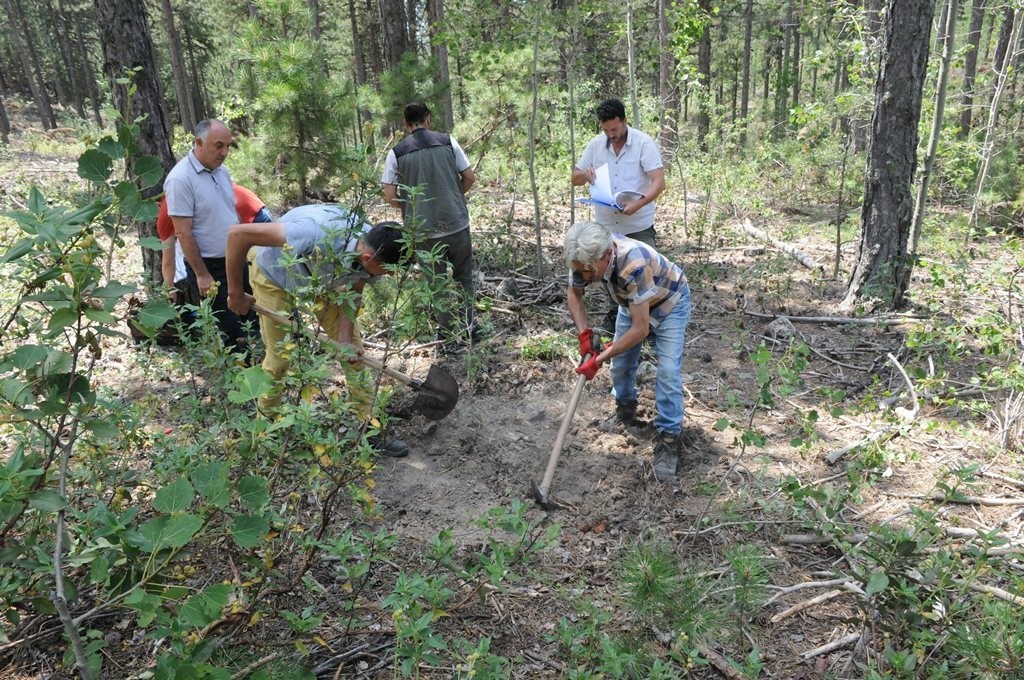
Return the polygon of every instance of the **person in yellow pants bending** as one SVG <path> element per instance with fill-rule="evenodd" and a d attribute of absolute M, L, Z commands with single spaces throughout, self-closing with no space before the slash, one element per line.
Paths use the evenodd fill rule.
<path fill-rule="evenodd" d="M 334 302 L 320 294 L 314 303 L 319 323 L 327 334 L 358 352 L 361 348 L 356 320 L 365 281 L 387 273 L 386 266 L 407 262 L 399 223 L 384 222 L 371 226 L 339 204 L 317 204 L 297 207 L 274 222 L 232 225 L 228 231 L 226 254 L 228 307 L 238 315 L 246 314 L 254 301 L 267 308 L 286 315 L 294 308 L 296 296 L 304 289 L 337 292 L 343 303 Z M 289 360 L 281 345 L 290 329 L 268 318 L 260 316 L 260 328 L 266 352 L 262 366 L 275 380 L 274 388 L 258 400 L 259 413 L 270 414 L 281 402 L 280 378 L 288 371 Z M 364 420 L 370 418 L 373 396 L 369 388 L 366 372 L 346 361 L 343 365 L 354 413 Z M 401 440 L 378 435 L 369 441 L 383 456 L 400 457 L 408 454 L 408 446 Z M 253 296 L 246 293 L 243 286 L 243 274 L 247 260 Z"/>

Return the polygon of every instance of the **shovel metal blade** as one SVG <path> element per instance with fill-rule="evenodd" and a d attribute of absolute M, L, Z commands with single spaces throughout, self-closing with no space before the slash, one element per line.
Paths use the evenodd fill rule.
<path fill-rule="evenodd" d="M 447 416 L 456 406 L 459 398 L 459 386 L 455 379 L 443 368 L 437 365 L 432 365 L 426 378 L 420 383 L 410 385 L 419 392 L 413 404 L 414 409 L 430 420 L 440 420 Z"/>

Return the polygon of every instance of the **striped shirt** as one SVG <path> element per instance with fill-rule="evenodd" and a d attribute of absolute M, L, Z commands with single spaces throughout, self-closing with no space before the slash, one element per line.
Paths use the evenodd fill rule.
<path fill-rule="evenodd" d="M 649 245 L 618 234 L 613 234 L 612 255 L 602 281 L 607 292 L 618 305 L 626 307 L 646 302 L 650 304 L 650 325 L 655 328 L 665 319 L 688 286 L 684 270 Z"/>

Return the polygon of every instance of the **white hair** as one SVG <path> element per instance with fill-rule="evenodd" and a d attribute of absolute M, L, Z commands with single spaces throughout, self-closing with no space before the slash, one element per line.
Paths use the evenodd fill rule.
<path fill-rule="evenodd" d="M 579 262 L 585 265 L 592 265 L 603 257 L 612 243 L 612 236 L 608 229 L 596 222 L 589 221 L 573 224 L 566 233 L 564 240 L 564 253 L 567 263 Z"/>

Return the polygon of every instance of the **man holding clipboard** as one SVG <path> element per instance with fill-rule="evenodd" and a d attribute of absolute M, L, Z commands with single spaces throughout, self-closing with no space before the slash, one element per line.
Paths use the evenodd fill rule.
<path fill-rule="evenodd" d="M 571 181 L 574 186 L 589 185 L 591 198 L 580 201 L 594 205 L 595 221 L 607 228 L 610 232 L 620 234 L 655 247 L 655 201 L 665 188 L 664 169 L 659 149 L 651 137 L 627 124 L 624 105 L 619 99 L 606 99 L 595 109 L 603 132 L 590 141 L 572 172 Z M 610 335 L 614 333 L 618 305 L 613 305 L 604 318 L 600 329 Z"/>

